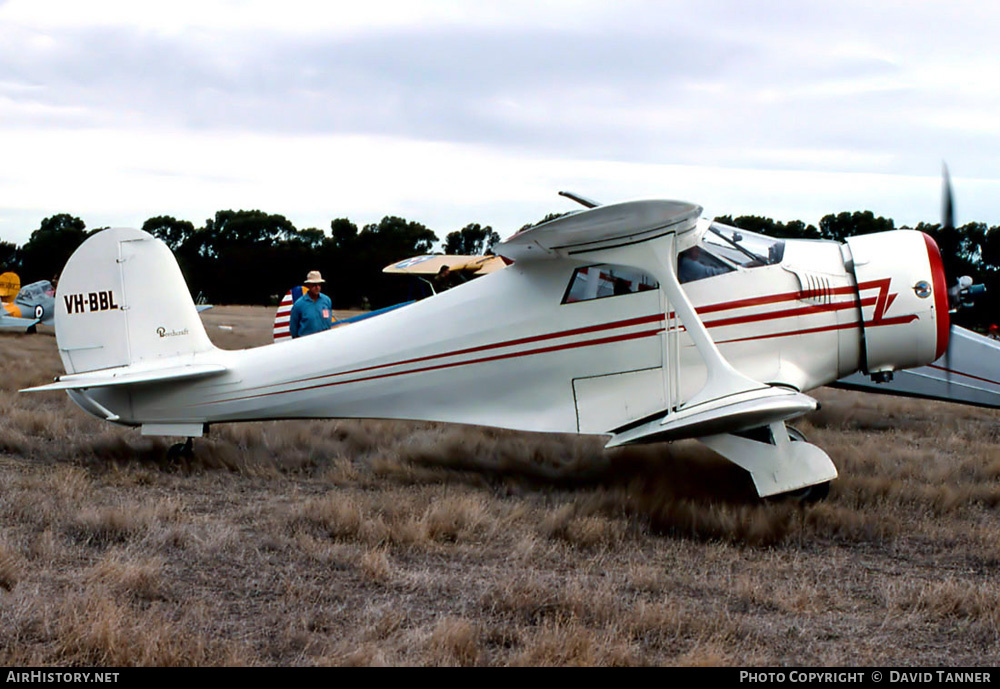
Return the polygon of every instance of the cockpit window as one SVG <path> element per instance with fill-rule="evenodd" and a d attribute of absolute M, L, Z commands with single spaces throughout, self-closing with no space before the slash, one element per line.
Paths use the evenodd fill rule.
<path fill-rule="evenodd" d="M 733 266 L 752 268 L 779 263 L 782 259 L 785 245 L 784 241 L 713 222 L 698 244 L 678 254 L 678 278 L 681 283 L 702 279 L 734 270 Z"/>
<path fill-rule="evenodd" d="M 571 303 L 622 295 L 657 289 L 659 285 L 655 279 L 641 270 L 630 267 L 602 264 L 575 269 L 562 303 Z"/>
<path fill-rule="evenodd" d="M 717 258 L 700 244 L 692 247 L 678 254 L 678 279 L 680 283 L 691 282 L 732 271 L 735 269 Z"/>

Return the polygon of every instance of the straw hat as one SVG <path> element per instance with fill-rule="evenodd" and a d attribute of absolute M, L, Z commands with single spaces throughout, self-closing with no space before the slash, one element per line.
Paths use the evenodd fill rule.
<path fill-rule="evenodd" d="M 309 272 L 305 281 L 304 280 L 304 284 L 308 285 L 313 284 L 321 284 L 325 282 L 325 281 L 322 277 L 320 272 L 315 270 Z"/>

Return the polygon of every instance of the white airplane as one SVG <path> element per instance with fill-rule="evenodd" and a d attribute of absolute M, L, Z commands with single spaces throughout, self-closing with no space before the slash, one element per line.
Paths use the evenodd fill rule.
<path fill-rule="evenodd" d="M 760 497 L 791 492 L 821 497 L 838 472 L 827 454 L 785 423 L 818 407 L 804 392 L 859 371 L 878 377 L 896 370 L 929 364 L 943 355 L 949 340 L 948 294 L 939 251 L 931 237 L 908 229 L 832 241 L 776 240 L 701 219 L 702 207 L 685 202 L 652 200 L 597 206 L 521 231 L 494 248 L 513 265 L 409 306 L 345 327 L 278 344 L 237 351 L 220 350 L 210 342 L 173 256 L 163 242 L 137 229 L 109 229 L 88 237 L 68 262 L 57 287 L 55 332 L 66 375 L 30 391 L 63 390 L 86 412 L 115 423 L 140 427 L 143 434 L 188 437 L 185 449 L 212 424 L 253 420 L 307 418 L 373 418 L 427 420 L 520 429 L 610 436 L 607 447 L 695 437 L 750 473 Z M 464 390 L 455 380 L 475 381 L 474 390 Z"/>

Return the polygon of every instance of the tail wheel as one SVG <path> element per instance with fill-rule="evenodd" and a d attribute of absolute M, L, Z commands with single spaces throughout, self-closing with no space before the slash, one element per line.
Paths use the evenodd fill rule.
<path fill-rule="evenodd" d="M 166 456 L 168 463 L 174 464 L 178 464 L 183 462 L 192 460 L 194 456 L 193 447 L 193 439 L 188 437 L 185 443 L 178 443 L 171 446 L 168 450 Z"/>

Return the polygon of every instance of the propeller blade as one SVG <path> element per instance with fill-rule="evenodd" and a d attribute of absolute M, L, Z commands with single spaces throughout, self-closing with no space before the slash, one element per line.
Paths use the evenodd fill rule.
<path fill-rule="evenodd" d="M 954 230 L 954 225 L 953 198 L 949 172 L 946 164 L 943 164 L 942 212 L 942 230 Z"/>
<path fill-rule="evenodd" d="M 942 222 L 941 227 L 942 235 L 950 234 L 954 229 L 954 216 L 953 197 L 949 171 L 946 163 L 942 163 Z M 949 329 L 949 340 L 944 357 L 944 364 L 946 379 L 946 384 L 950 394 L 952 380 L 951 369 L 951 354 L 953 338 L 951 336 L 955 326 L 951 325 Z"/>

